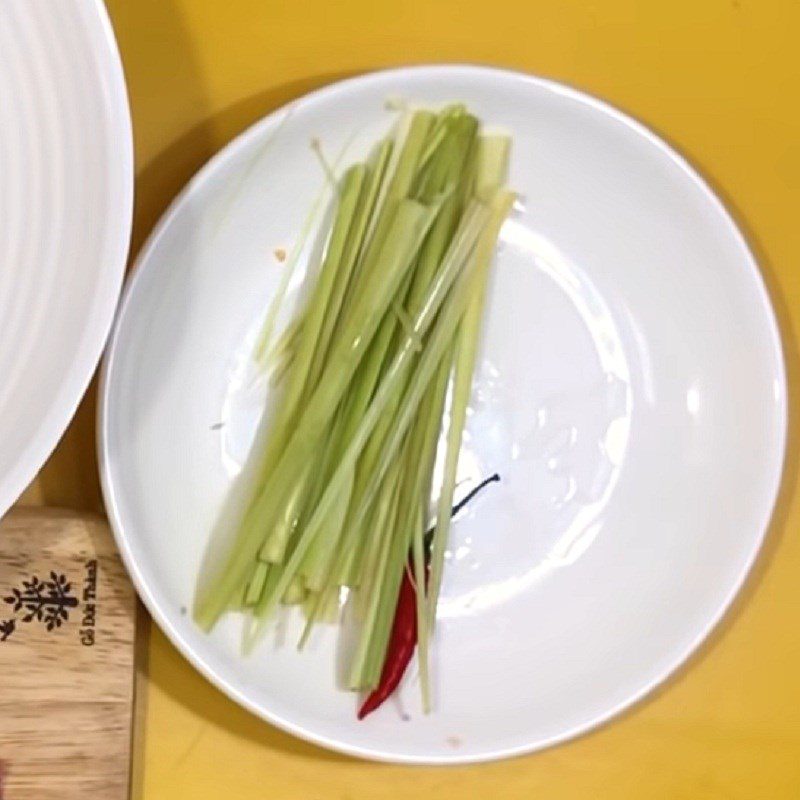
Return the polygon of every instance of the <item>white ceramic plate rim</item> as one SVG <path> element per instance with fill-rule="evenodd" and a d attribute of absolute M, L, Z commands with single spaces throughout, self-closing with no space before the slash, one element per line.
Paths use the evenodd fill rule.
<path fill-rule="evenodd" d="M 206 163 L 173 201 L 158 223 L 136 259 L 134 270 L 126 285 L 117 320 L 102 367 L 98 416 L 98 451 L 103 495 L 118 547 L 139 594 L 150 613 L 170 640 L 191 664 L 215 686 L 240 705 L 284 731 L 323 747 L 349 755 L 392 763 L 408 764 L 451 765 L 488 762 L 538 751 L 582 735 L 613 719 L 648 695 L 678 670 L 706 639 L 727 611 L 744 583 L 759 553 L 768 529 L 782 479 L 788 425 L 786 371 L 779 329 L 764 281 L 753 253 L 731 215 L 709 185 L 681 155 L 646 126 L 606 102 L 557 81 L 502 68 L 463 64 L 433 64 L 375 71 L 336 82 L 309 93 L 286 105 L 303 104 L 321 95 L 353 92 L 390 72 L 399 77 L 426 72 L 458 71 L 520 80 L 570 98 L 607 115 L 627 126 L 669 157 L 702 192 L 747 255 L 747 266 L 757 286 L 761 309 L 768 323 L 773 350 L 780 370 L 780 458 L 769 482 L 771 499 L 744 567 L 724 599 L 701 631 L 658 676 L 629 698 L 590 720 L 555 736 L 516 746 L 478 754 L 417 757 L 352 745 L 317 733 L 257 705 L 194 653 L 191 646 L 172 623 L 143 578 L 125 533 L 111 475 L 107 428 L 109 395 L 108 378 L 114 363 L 121 324 L 137 285 L 140 264 L 146 263 L 186 198 L 197 192 L 213 174 L 217 163 L 258 136 L 286 107 L 277 109 L 251 126 L 229 143 Z"/>
<path fill-rule="evenodd" d="M 0 518 L 11 507 L 45 463 L 72 419 L 87 389 L 109 335 L 122 286 L 130 241 L 133 209 L 133 139 L 130 112 L 122 62 L 109 16 L 102 0 L 92 0 L 101 28 L 106 54 L 107 78 L 118 106 L 115 115 L 118 125 L 116 133 L 118 146 L 115 155 L 122 179 L 117 218 L 119 224 L 111 236 L 113 257 L 101 266 L 108 273 L 103 281 L 107 291 L 98 300 L 95 313 L 88 319 L 78 348 L 66 377 L 53 397 L 48 414 L 40 421 L 37 433 L 17 457 L 14 467 L 4 476 L 0 490 Z"/>

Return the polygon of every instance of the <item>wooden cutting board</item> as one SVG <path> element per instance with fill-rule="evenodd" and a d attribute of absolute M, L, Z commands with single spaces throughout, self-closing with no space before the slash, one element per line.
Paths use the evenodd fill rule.
<path fill-rule="evenodd" d="M 107 524 L 101 518 L 48 509 L 24 509 L 11 512 L 0 524 L 0 770 L 1 800 L 86 800 L 125 800 L 129 792 L 134 671 L 135 595 L 115 549 Z"/>

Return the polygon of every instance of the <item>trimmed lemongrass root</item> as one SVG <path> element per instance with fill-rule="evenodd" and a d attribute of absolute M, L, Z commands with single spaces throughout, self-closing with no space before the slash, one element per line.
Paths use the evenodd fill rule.
<path fill-rule="evenodd" d="M 336 622 L 343 586 L 352 594 L 352 614 L 358 627 L 345 681 L 352 690 L 373 690 L 382 682 L 401 584 L 406 570 L 416 590 L 416 624 L 423 709 L 430 710 L 429 648 L 448 532 L 451 501 L 474 366 L 491 253 L 513 196 L 502 188 L 509 150 L 508 137 L 482 135 L 479 120 L 456 102 L 439 110 L 404 108 L 394 132 L 377 143 L 367 158 L 336 175 L 337 169 L 325 163 L 333 210 L 318 233 L 304 303 L 274 343 L 270 341 L 279 303 L 320 209 L 316 202 L 291 255 L 255 350 L 259 365 L 268 367 L 273 396 L 271 418 L 258 439 L 246 485 L 249 491 L 231 546 L 197 594 L 193 617 L 207 631 L 229 610 L 244 611 L 243 652 L 252 652 L 280 605 L 301 605 L 307 621 L 298 647 L 303 645 L 317 622 Z M 452 388 L 438 517 L 431 536 L 426 536 L 434 469 L 445 403 Z"/>

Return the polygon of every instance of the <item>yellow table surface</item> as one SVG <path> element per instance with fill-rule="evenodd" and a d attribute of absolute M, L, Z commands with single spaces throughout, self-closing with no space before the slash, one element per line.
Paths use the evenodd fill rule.
<path fill-rule="evenodd" d="M 792 391 L 799 387 L 796 331 L 800 323 L 800 104 L 800 3 L 796 0 L 481 0 L 409 0 L 345 2 L 310 0 L 108 0 L 127 72 L 135 135 L 137 191 L 133 252 L 182 185 L 213 153 L 258 117 L 304 92 L 350 74 L 402 63 L 454 61 L 499 64 L 559 79 L 601 96 L 647 123 L 687 155 L 719 191 L 747 233 L 761 263 L 781 323 Z M 285 735 L 239 709 L 199 677 L 155 629 L 152 633 L 140 700 L 143 723 L 139 737 L 134 798 L 157 800 L 236 798 L 378 800 L 411 796 L 447 798 L 800 798 L 800 567 L 797 406 L 792 412 L 788 466 L 778 507 L 763 555 L 733 611 L 697 656 L 653 697 L 601 730 L 543 753 L 491 765 L 440 769 L 374 765 L 330 754 Z M 100 509 L 93 444 L 94 388 L 53 457 L 23 501 Z"/>

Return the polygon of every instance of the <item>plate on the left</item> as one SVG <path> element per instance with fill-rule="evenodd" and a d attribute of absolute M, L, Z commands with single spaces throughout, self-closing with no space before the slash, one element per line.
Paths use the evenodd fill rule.
<path fill-rule="evenodd" d="M 130 237 L 133 188 L 133 160 L 130 116 L 123 72 L 112 29 L 102 0 L 5 0 L 0 5 L 0 443 L 0 516 L 8 509 L 47 459 L 72 417 L 97 364 L 109 330 L 121 288 Z"/>

